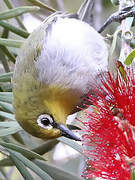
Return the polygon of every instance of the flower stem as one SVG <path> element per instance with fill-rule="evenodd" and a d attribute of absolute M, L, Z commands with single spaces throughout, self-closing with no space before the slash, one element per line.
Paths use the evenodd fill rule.
<path fill-rule="evenodd" d="M 121 44 L 121 48 L 119 60 L 122 62 L 124 62 L 125 58 L 128 56 L 132 49 L 131 50 L 130 43 L 133 38 L 133 34 L 131 30 L 132 25 L 134 18 L 135 17 L 127 17 L 127 18 L 122 20 L 121 23 L 121 28 L 122 32 L 121 37 L 122 35 Z M 134 4 L 133 0 L 119 0 L 119 11 L 123 10 L 122 9 L 127 7 L 128 6 L 132 6 Z"/>

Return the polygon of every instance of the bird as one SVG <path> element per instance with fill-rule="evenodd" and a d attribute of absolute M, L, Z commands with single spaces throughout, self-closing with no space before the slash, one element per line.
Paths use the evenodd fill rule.
<path fill-rule="evenodd" d="M 42 139 L 51 139 L 63 136 L 78 141 L 81 139 L 67 128 L 66 122 L 67 116 L 77 111 L 76 108 L 82 101 L 82 97 L 88 93 L 92 89 L 92 85 L 98 77 L 99 71 L 99 67 L 102 71 L 106 71 L 108 63 L 107 61 L 108 57 L 108 51 L 107 46 L 102 36 L 92 27 L 87 23 L 80 20 L 77 16 L 63 13 L 55 13 L 46 19 L 45 19 L 37 29 L 35 29 L 25 41 L 18 54 L 16 61 L 12 80 L 13 88 L 13 105 L 16 119 L 23 128 L 26 131 L 32 135 Z"/>

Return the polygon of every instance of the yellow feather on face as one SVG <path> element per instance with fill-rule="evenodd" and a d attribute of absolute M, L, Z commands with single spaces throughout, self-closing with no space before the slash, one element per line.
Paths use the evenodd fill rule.
<path fill-rule="evenodd" d="M 47 98 L 45 98 L 44 102 L 46 107 L 48 107 L 48 108 L 56 121 L 56 122 L 64 124 L 67 122 L 65 121 L 68 115 L 72 113 L 74 109 L 80 102 L 80 96 L 79 92 L 76 91 L 72 89 L 68 89 L 68 90 L 58 87 L 55 87 L 53 86 L 48 88 L 48 93 Z"/>

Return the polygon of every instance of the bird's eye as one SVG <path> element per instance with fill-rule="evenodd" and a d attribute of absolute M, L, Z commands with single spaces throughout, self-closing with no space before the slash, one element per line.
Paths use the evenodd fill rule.
<path fill-rule="evenodd" d="M 48 130 L 53 128 L 53 120 L 52 116 L 51 116 L 48 114 L 44 114 L 40 115 L 37 119 L 37 121 L 38 125 L 42 127 L 43 128 Z"/>

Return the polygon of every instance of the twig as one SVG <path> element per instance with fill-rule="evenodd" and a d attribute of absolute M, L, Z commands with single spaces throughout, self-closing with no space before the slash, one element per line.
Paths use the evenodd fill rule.
<path fill-rule="evenodd" d="M 104 31 L 106 27 L 112 23 L 113 22 L 117 22 L 121 23 L 121 21 L 128 17 L 130 17 L 135 16 L 135 10 L 130 10 L 135 6 L 133 5 L 129 6 L 128 6 L 122 9 L 120 10 L 122 11 L 119 11 L 111 15 L 103 25 L 98 31 L 100 33 Z"/>

